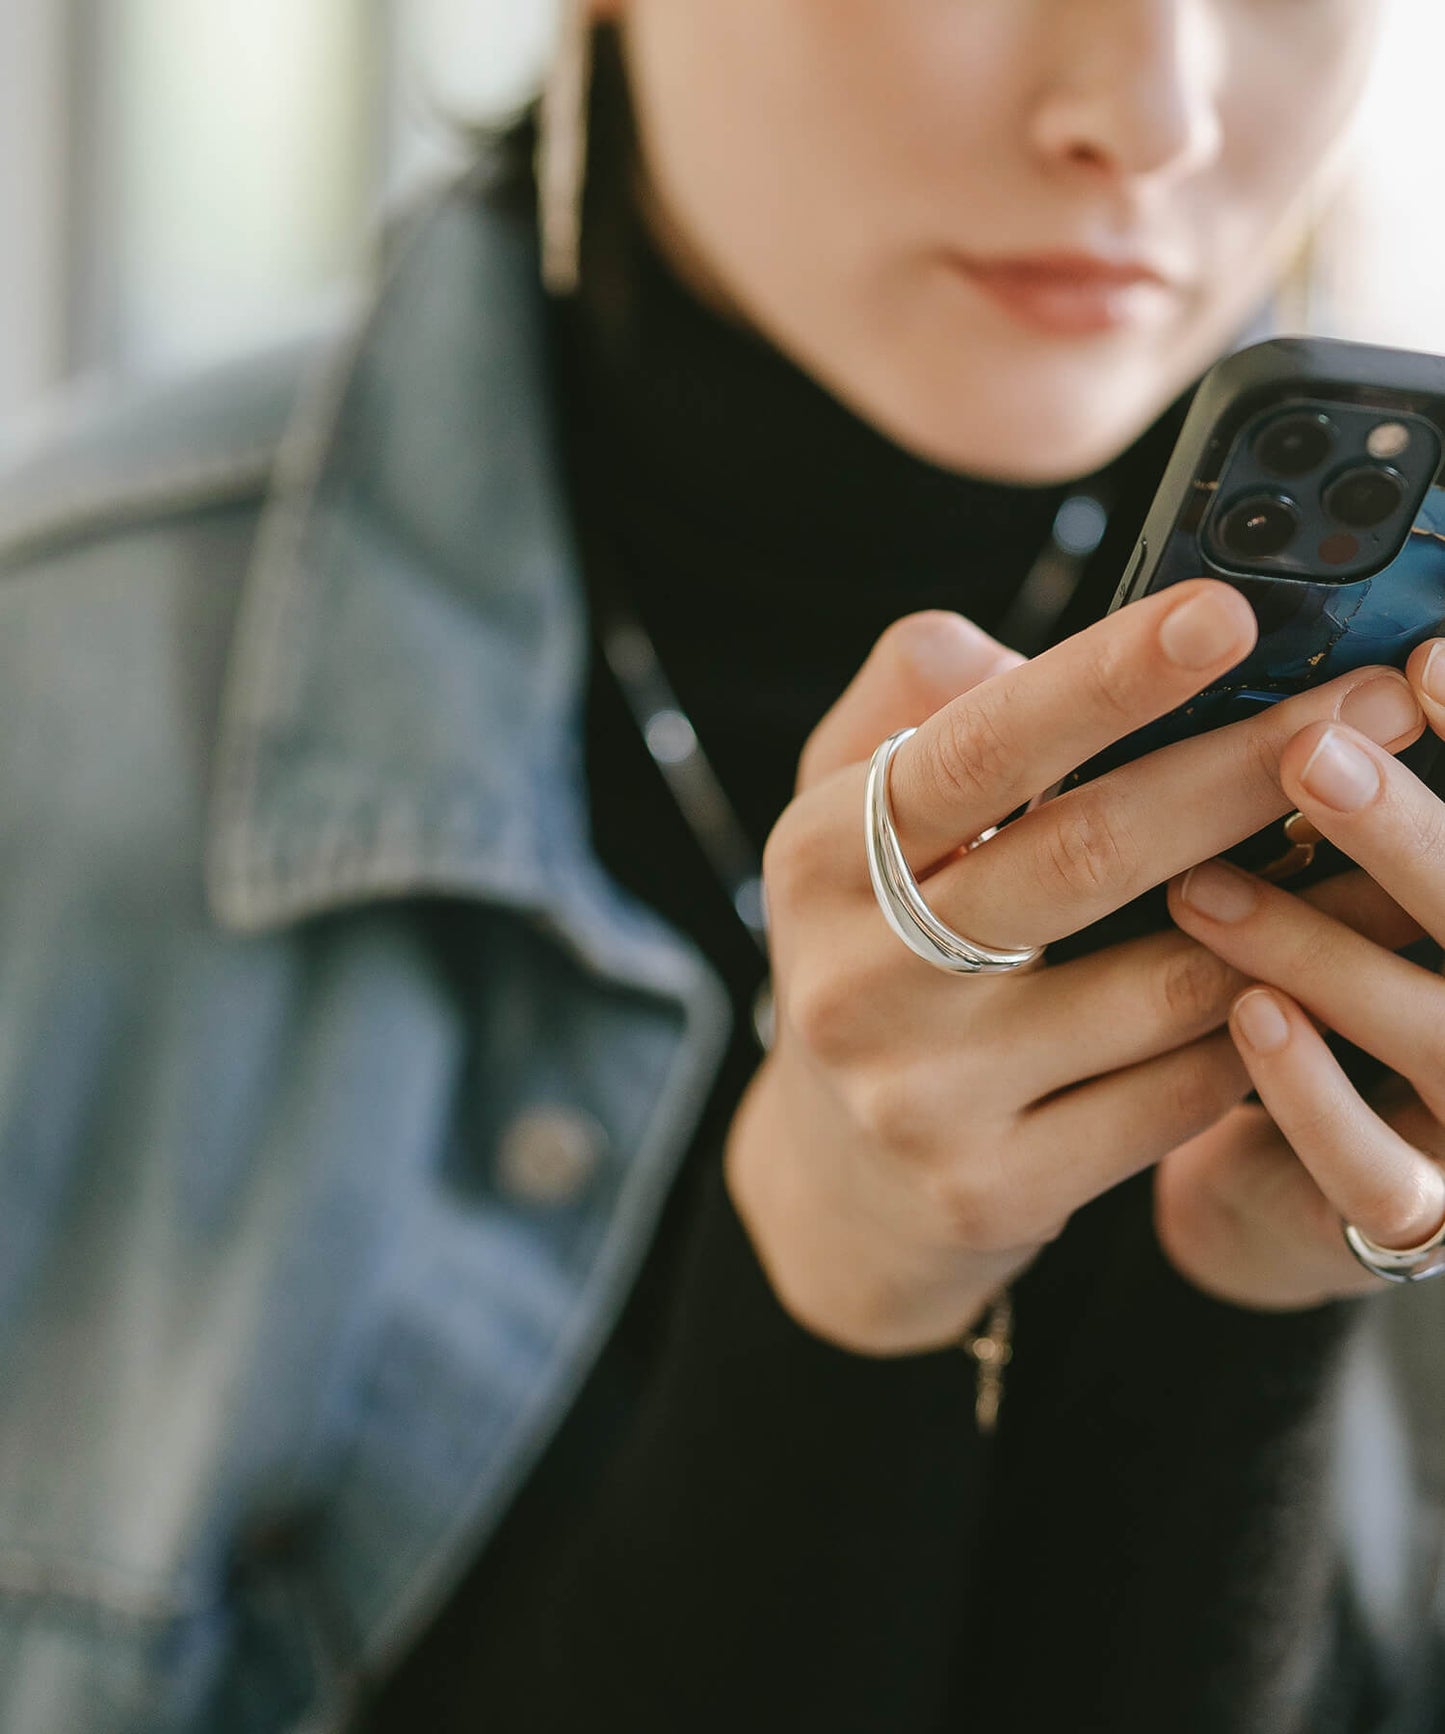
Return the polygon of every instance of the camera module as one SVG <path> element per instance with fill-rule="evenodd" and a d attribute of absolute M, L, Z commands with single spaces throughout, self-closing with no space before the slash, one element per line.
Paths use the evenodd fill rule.
<path fill-rule="evenodd" d="M 1402 505 L 1408 488 L 1404 480 L 1394 469 L 1382 467 L 1360 467 L 1346 472 L 1333 482 L 1324 495 L 1324 507 L 1333 519 L 1351 529 L 1364 531 L 1376 528 L 1392 517 Z"/>
<path fill-rule="evenodd" d="M 1297 507 L 1287 497 L 1274 495 L 1256 495 L 1245 499 L 1230 509 L 1219 528 L 1220 541 L 1227 551 L 1241 558 L 1255 560 L 1275 556 L 1283 552 L 1293 540 L 1302 522 Z"/>
<path fill-rule="evenodd" d="M 1256 439 L 1254 450 L 1255 459 L 1266 472 L 1284 478 L 1300 477 L 1319 467 L 1329 456 L 1335 441 L 1334 425 L 1326 414 L 1316 412 L 1287 416 L 1267 426 Z"/>

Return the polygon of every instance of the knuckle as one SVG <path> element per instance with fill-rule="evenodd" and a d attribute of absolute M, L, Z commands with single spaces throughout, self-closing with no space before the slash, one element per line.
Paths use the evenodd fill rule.
<path fill-rule="evenodd" d="M 906 615 L 893 622 L 879 638 L 877 648 L 879 654 L 909 674 L 916 674 L 920 667 L 931 667 L 936 661 L 936 651 L 941 643 L 958 650 L 961 656 L 979 634 L 959 615 L 940 609 L 930 609 Z"/>
<path fill-rule="evenodd" d="M 1291 737 L 1289 719 L 1267 714 L 1256 727 L 1247 721 L 1241 725 L 1239 738 L 1242 749 L 1241 774 L 1246 787 L 1253 793 L 1265 793 L 1272 797 L 1279 794 L 1283 749 Z M 1296 720 L 1292 726 L 1296 731 L 1300 725 Z M 1279 710 L 1284 711 L 1287 705 L 1280 705 Z"/>
<path fill-rule="evenodd" d="M 1236 972 L 1204 947 L 1191 945 L 1167 960 L 1158 979 L 1158 1007 L 1161 1020 L 1167 1027 L 1195 1028 L 1222 1019 L 1227 1009 L 1231 993 L 1238 980 Z"/>
<path fill-rule="evenodd" d="M 1168 1106 L 1175 1125 L 1183 1128 L 1198 1129 L 1211 1124 L 1235 1098 L 1233 1071 L 1223 1051 L 1205 1050 L 1173 1068 L 1170 1077 Z"/>
<path fill-rule="evenodd" d="M 997 697 L 986 702 L 977 698 L 966 704 L 957 704 L 943 713 L 944 723 L 930 759 L 939 794 L 947 805 L 971 808 L 990 801 L 996 790 L 1006 787 L 1016 754 L 1004 726 Z"/>
<path fill-rule="evenodd" d="M 939 1176 L 928 1188 L 928 1202 L 937 1217 L 940 1228 L 951 1245 L 976 1253 L 992 1253 L 1006 1250 L 1020 1243 L 1023 1238 L 1014 1219 L 1015 1213 L 1011 1199 L 991 1177 L 970 1168 Z"/>
<path fill-rule="evenodd" d="M 1069 897 L 1094 897 L 1118 892 L 1130 884 L 1136 870 L 1135 850 L 1119 816 L 1092 790 L 1055 802 L 1054 823 L 1043 828 L 1039 866 L 1044 892 Z"/>
<path fill-rule="evenodd" d="M 927 1107 L 914 1080 L 892 1068 L 875 1070 L 853 1077 L 847 1092 L 850 1112 L 856 1124 L 869 1140 L 899 1158 L 912 1161 L 920 1158 L 933 1148 L 932 1130 Z"/>
<path fill-rule="evenodd" d="M 791 821 L 792 809 L 786 808 L 765 841 L 762 859 L 764 881 L 770 892 L 785 894 L 792 881 L 794 865 L 794 826 Z"/>
<path fill-rule="evenodd" d="M 763 874 L 770 901 L 784 902 L 817 885 L 835 864 L 831 844 L 822 827 L 813 821 L 810 804 L 799 799 L 786 808 L 766 840 L 763 853 Z"/>
<path fill-rule="evenodd" d="M 1122 733 L 1137 722 L 1140 679 L 1136 652 L 1118 637 L 1101 638 L 1083 672 L 1088 704 L 1093 711 L 1107 722 L 1118 725 Z"/>
<path fill-rule="evenodd" d="M 813 1054 L 823 1061 L 836 1061 L 847 1058 L 857 1051 L 859 1043 L 859 997 L 848 979 L 834 972 L 810 975 L 804 982 L 792 985 L 782 1010 L 786 1020 Z"/>

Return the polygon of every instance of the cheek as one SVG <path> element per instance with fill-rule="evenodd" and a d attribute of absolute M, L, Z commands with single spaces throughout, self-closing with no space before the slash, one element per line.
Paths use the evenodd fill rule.
<path fill-rule="evenodd" d="M 1220 183 L 1227 207 L 1222 215 L 1238 233 L 1257 236 L 1288 222 L 1300 194 L 1326 180 L 1340 160 L 1348 123 L 1369 74 L 1381 15 L 1373 0 L 1319 0 L 1313 11 L 1296 8 L 1301 27 L 1288 32 L 1277 17 L 1263 21 L 1253 12 L 1251 28 L 1241 29 L 1232 48 L 1222 115 L 1226 148 Z"/>
<path fill-rule="evenodd" d="M 703 4 L 701 0 L 636 0 L 629 24 L 629 64 L 647 176 L 663 214 L 697 260 L 726 285 L 739 262 L 776 237 L 799 233 L 798 206 L 817 207 L 827 161 L 825 132 L 814 116 L 813 80 L 799 72 L 799 49 L 789 31 L 758 17 L 758 0 L 733 0 L 724 5 Z"/>
<path fill-rule="evenodd" d="M 1003 149 L 1000 120 L 1016 27 L 1001 28 L 998 9 L 924 0 L 912 13 L 866 0 L 630 0 L 631 59 L 650 177 L 668 210 L 719 274 L 736 278 L 744 295 L 776 278 L 845 283 L 923 237 L 967 232 L 971 182 L 993 177 Z"/>

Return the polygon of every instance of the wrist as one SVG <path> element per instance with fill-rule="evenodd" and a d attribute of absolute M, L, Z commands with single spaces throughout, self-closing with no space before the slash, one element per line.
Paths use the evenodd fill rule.
<path fill-rule="evenodd" d="M 730 1198 L 779 1303 L 800 1326 L 837 1347 L 872 1357 L 899 1357 L 954 1346 L 982 1322 L 994 1297 L 1034 1254 L 977 1255 L 899 1235 L 876 1199 L 865 1201 L 853 1173 L 858 1157 L 843 1134 L 828 1148 L 818 1145 L 817 1115 L 811 1115 L 807 1138 L 790 1122 L 787 1082 L 773 1055 L 756 1074 L 736 1114 L 725 1151 L 725 1178 Z"/>

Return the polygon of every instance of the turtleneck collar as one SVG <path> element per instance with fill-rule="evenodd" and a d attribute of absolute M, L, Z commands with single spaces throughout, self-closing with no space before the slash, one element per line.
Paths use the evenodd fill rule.
<path fill-rule="evenodd" d="M 904 450 L 844 405 L 761 336 L 706 306 L 679 280 L 629 206 L 605 277 L 584 289 L 578 312 L 587 399 L 605 426 L 623 514 L 646 502 L 646 514 L 689 542 L 706 539 L 711 563 L 726 560 L 734 605 L 752 599 L 802 619 L 822 604 L 872 626 L 926 600 L 994 617 L 1038 551 L 1068 490 L 1011 485 L 950 472 Z"/>

